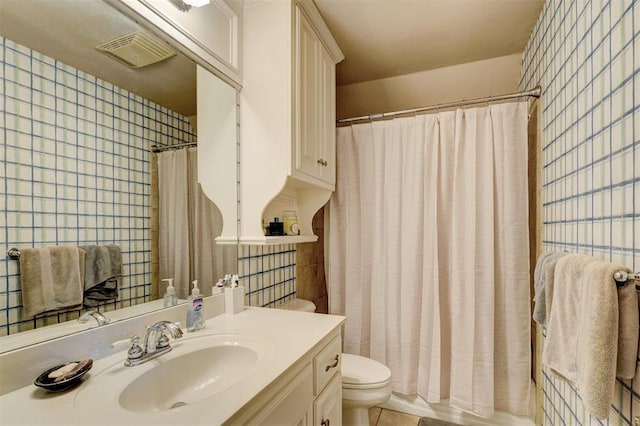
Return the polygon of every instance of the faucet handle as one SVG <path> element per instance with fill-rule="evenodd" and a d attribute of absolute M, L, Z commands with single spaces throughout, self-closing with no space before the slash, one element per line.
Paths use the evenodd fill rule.
<path fill-rule="evenodd" d="M 159 339 L 156 345 L 156 348 L 159 349 L 169 346 L 169 339 L 167 335 L 163 332 L 162 331 Z"/>
<path fill-rule="evenodd" d="M 165 332 L 167 331 L 167 324 L 162 329 L 161 327 L 160 336 L 156 345 L 156 349 L 161 349 L 169 346 L 170 341 L 169 338 Z M 169 326 L 174 328 L 174 332 L 171 332 L 172 337 L 176 338 L 180 338 L 182 335 L 182 331 L 180 327 L 181 322 L 169 323 Z"/>
<path fill-rule="evenodd" d="M 137 359 L 143 356 L 144 352 L 142 348 L 139 344 L 140 338 L 138 335 L 134 335 L 131 339 L 131 346 L 128 351 L 127 355 L 129 360 L 133 359 Z"/>

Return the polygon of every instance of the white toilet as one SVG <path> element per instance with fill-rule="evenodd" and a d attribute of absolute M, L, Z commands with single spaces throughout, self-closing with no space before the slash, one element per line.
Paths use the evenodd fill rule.
<path fill-rule="evenodd" d="M 391 397 L 391 372 L 388 367 L 376 361 L 361 356 L 343 353 L 341 366 L 342 386 L 343 424 L 348 426 L 355 425 L 360 426 L 369 424 L 368 408 L 385 402 Z M 276 307 L 283 309 L 315 312 L 315 306 L 313 302 L 301 299 L 294 299 Z"/>

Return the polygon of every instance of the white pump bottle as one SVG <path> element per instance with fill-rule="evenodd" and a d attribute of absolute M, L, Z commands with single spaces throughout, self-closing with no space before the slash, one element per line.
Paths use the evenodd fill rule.
<path fill-rule="evenodd" d="M 160 280 L 168 282 L 168 285 L 165 294 L 163 298 L 163 307 L 171 307 L 177 305 L 177 297 L 175 293 L 175 289 L 173 285 L 173 278 L 168 278 Z"/>

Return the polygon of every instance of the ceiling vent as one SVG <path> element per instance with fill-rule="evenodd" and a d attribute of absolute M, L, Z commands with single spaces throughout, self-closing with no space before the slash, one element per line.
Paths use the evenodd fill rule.
<path fill-rule="evenodd" d="M 132 33 L 120 36 L 114 39 L 96 46 L 96 49 L 125 64 L 133 68 L 139 68 L 168 59 L 176 55 L 176 52 L 165 44 L 158 40 L 141 31 L 137 31 Z"/>

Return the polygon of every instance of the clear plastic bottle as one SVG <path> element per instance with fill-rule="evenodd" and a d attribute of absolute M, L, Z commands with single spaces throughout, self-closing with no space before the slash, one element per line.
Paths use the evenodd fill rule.
<path fill-rule="evenodd" d="M 186 326 L 188 331 L 196 331 L 205 327 L 205 324 L 203 314 L 203 299 L 197 286 L 197 280 L 194 280 L 192 293 L 188 296 L 187 303 L 187 313 Z"/>
<path fill-rule="evenodd" d="M 177 306 L 177 297 L 175 293 L 175 289 L 173 285 L 173 278 L 161 279 L 162 282 L 167 281 L 168 285 L 165 294 L 163 298 L 163 306 L 168 307 Z"/>

